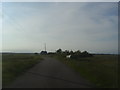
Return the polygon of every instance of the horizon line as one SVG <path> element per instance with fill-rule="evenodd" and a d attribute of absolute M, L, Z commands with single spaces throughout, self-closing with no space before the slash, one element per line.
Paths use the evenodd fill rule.
<path fill-rule="evenodd" d="M 18 52 L 6 51 L 0 51 L 0 54 L 7 53 L 27 53 L 25 54 L 29 53 L 33 54 L 31 53 L 35 54 L 33 53 L 38 53 L 38 54 L 42 52 Z M 119 55 L 120 53 L 94 53 L 96 52 L 90 54 L 112 54 Z M 49 51 L 46 53 L 52 53 L 50 52 L 54 53 L 57 51 Z M 90 53 L 90 52 L 89 51 L 89 53 Z"/>

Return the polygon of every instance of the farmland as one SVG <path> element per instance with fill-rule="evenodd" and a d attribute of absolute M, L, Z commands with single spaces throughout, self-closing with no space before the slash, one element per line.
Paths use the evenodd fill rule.
<path fill-rule="evenodd" d="M 27 70 L 32 67 L 36 64 L 42 60 L 42 57 L 47 57 L 58 58 L 55 60 L 59 60 L 60 61 L 69 67 L 77 72 L 84 78 L 95 84 L 98 88 L 114 88 L 118 87 L 118 55 L 97 55 L 97 54 L 92 57 L 79 58 L 75 59 L 66 58 L 59 54 L 49 55 L 41 55 L 43 56 L 36 54 L 16 54 L 12 53 L 10 54 L 3 54 L 2 57 L 2 81 L 3 87 L 7 85 L 13 81 L 20 75 L 21 75 Z"/>
<path fill-rule="evenodd" d="M 80 75 L 92 82 L 96 84 L 97 87 L 102 88 L 114 88 L 118 87 L 118 56 L 116 55 L 94 55 L 94 57 L 90 57 L 77 59 L 66 59 L 66 58 L 59 55 L 55 57 L 57 58 L 62 62 L 70 67 L 76 71 L 80 73 Z"/>
<path fill-rule="evenodd" d="M 6 54 L 2 54 L 2 82 L 3 88 L 6 84 L 7 85 L 16 79 L 16 77 L 20 75 L 30 68 L 34 66 L 36 64 L 42 60 L 43 59 L 39 56 L 41 55 L 29 54 L 22 54 L 8 53 L 10 54 L 4 53 Z"/>

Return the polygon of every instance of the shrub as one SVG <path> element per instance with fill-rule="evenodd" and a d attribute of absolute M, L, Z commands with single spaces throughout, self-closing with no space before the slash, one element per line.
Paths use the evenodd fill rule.
<path fill-rule="evenodd" d="M 94 55 L 87 53 L 89 52 L 85 51 L 81 53 L 80 51 L 75 51 L 77 52 L 74 52 L 71 56 L 72 59 L 76 59 L 86 57 L 92 57 Z"/>

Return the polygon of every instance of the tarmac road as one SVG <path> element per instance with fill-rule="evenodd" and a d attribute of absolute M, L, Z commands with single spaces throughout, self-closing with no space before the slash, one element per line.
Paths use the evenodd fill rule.
<path fill-rule="evenodd" d="M 54 59 L 55 58 L 48 57 L 44 57 L 44 60 L 43 60 L 35 66 L 26 72 L 21 76 L 19 77 L 12 83 L 8 86 L 5 88 L 94 88 L 94 85 L 86 80 L 82 77 L 76 72 L 72 69 L 68 67 L 64 64 L 59 61 Z"/>

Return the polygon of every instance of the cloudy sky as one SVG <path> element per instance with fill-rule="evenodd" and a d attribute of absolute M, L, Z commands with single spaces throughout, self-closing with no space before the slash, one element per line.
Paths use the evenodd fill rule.
<path fill-rule="evenodd" d="M 5 2 L 3 3 L 2 4 L 2 11 L 3 17 L 1 14 L 2 20 L 2 38 L 0 41 L 2 40 L 2 51 L 24 52 L 39 52 L 44 49 L 44 43 L 46 43 L 48 52 L 49 51 L 54 51 L 59 48 L 63 49 L 63 50 L 67 49 L 68 50 L 74 50 L 72 51 L 79 50 L 83 51 L 85 50 L 89 52 L 96 53 L 117 53 L 118 51 L 118 6 L 117 2 L 83 2 L 65 2 L 45 2 L 47 3 L 39 2 L 21 2 L 17 3 L 9 2 Z"/>

